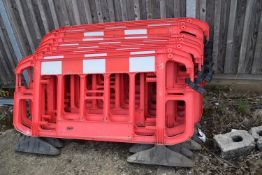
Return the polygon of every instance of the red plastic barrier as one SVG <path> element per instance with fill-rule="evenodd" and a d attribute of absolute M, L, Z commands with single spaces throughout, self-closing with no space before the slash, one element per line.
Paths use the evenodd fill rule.
<path fill-rule="evenodd" d="M 194 82 L 204 64 L 204 41 L 210 37 L 207 24 L 199 20 L 189 18 L 175 19 L 169 19 L 110 23 L 74 26 L 58 29 L 46 35 L 34 54 L 21 60 L 16 69 L 16 82 L 14 116 L 14 125 L 17 130 L 26 135 L 40 137 L 48 137 L 107 141 L 174 145 L 185 141 L 192 136 L 195 124 L 199 122 L 202 114 L 202 95 L 191 87 L 186 81 Z M 29 75 L 30 79 L 26 85 L 22 76 L 26 70 Z M 203 86 L 203 82 L 198 86 Z"/>

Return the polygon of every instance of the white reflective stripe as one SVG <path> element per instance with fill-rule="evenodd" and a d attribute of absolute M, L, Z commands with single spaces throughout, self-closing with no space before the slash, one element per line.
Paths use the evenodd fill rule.
<path fill-rule="evenodd" d="M 124 31 L 125 35 L 129 35 L 140 34 L 147 34 L 147 29 L 134 29 L 130 30 L 126 30 Z"/>
<path fill-rule="evenodd" d="M 130 37 L 125 37 L 125 39 L 136 39 L 143 38 L 147 38 L 147 36 L 128 36 Z"/>
<path fill-rule="evenodd" d="M 97 53 L 95 54 L 85 54 L 84 57 L 94 57 L 103 56 L 107 56 L 107 53 Z"/>
<path fill-rule="evenodd" d="M 105 69 L 106 64 L 105 61 L 106 63 L 105 59 L 95 59 L 91 60 L 83 60 L 83 73 L 87 73 L 85 74 L 92 73 L 105 73 L 105 71 L 106 67 Z"/>
<path fill-rule="evenodd" d="M 149 51 L 140 51 L 134 52 L 130 52 L 130 55 L 145 54 L 153 54 L 156 52 L 153 50 Z"/>
<path fill-rule="evenodd" d="M 91 41 L 104 40 L 104 38 L 83 38 L 82 41 Z"/>
<path fill-rule="evenodd" d="M 79 45 L 79 43 L 73 43 L 69 44 L 60 44 L 60 46 L 72 46 Z"/>
<path fill-rule="evenodd" d="M 101 42 L 98 44 L 118 44 L 122 42 L 120 42 Z"/>
<path fill-rule="evenodd" d="M 146 57 L 130 57 L 129 62 L 129 72 L 154 72 L 155 70 L 155 56 L 148 56 Z"/>
<path fill-rule="evenodd" d="M 90 47 L 86 46 L 82 46 L 77 48 L 98 48 L 100 46 L 88 46 Z"/>
<path fill-rule="evenodd" d="M 102 31 L 98 31 L 100 32 L 84 32 L 84 36 L 104 36 L 104 32 Z"/>
<path fill-rule="evenodd" d="M 64 56 L 62 55 L 58 55 L 56 56 L 45 56 L 44 59 L 57 59 L 64 58 Z"/>
<path fill-rule="evenodd" d="M 53 75 L 62 74 L 62 61 L 51 61 L 49 62 L 42 62 L 41 65 L 41 75 Z"/>

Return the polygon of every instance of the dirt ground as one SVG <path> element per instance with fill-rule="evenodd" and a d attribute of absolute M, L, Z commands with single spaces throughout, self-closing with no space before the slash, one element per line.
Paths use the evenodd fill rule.
<path fill-rule="evenodd" d="M 126 163 L 126 157 L 131 154 L 127 151 L 132 144 L 85 141 L 67 141 L 65 146 L 62 150 L 60 155 L 56 157 L 52 157 L 35 155 L 18 153 L 14 152 L 14 148 L 19 138 L 19 133 L 12 129 L 7 124 L 8 120 L 3 122 L 0 118 L 0 123 L 2 127 L 0 134 L 0 175 L 9 175 L 13 174 L 26 175 L 51 175 L 68 174 L 72 175 L 83 174 L 99 174 L 144 175 L 148 174 L 159 175 L 184 174 L 251 174 L 262 175 L 262 152 L 254 150 L 251 154 L 245 155 L 233 160 L 225 160 L 219 157 L 219 151 L 214 148 L 213 137 L 216 134 L 228 132 L 232 129 L 243 129 L 248 130 L 252 127 L 262 125 L 262 93 L 236 92 L 228 87 L 217 87 L 215 88 L 210 88 L 205 96 L 204 105 L 204 113 L 202 123 L 202 128 L 208 138 L 207 142 L 203 145 L 203 149 L 199 152 L 195 152 L 194 157 L 195 166 L 191 169 L 181 168 L 171 168 L 159 166 L 149 166 Z M 12 114 L 12 109 L 8 108 L 8 112 L 4 112 L 0 109 L 0 116 Z"/>

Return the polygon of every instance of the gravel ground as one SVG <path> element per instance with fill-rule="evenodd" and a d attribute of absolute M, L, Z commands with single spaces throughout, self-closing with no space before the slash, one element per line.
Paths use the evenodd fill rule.
<path fill-rule="evenodd" d="M 15 130 L 6 128 L 0 132 L 0 175 L 18 174 L 21 175 L 45 175 L 68 174 L 72 175 L 83 174 L 114 174 L 133 175 L 140 174 L 144 175 L 149 174 L 157 175 L 186 174 L 251 174 L 262 175 L 262 152 L 254 151 L 248 155 L 243 156 L 233 160 L 225 160 L 219 157 L 219 151 L 213 147 L 213 135 L 228 132 L 232 129 L 243 129 L 248 130 L 252 127 L 262 125 L 262 94 L 254 93 L 241 93 L 232 91 L 232 89 L 223 87 L 209 89 L 209 93 L 205 97 L 205 105 L 204 114 L 202 122 L 202 129 L 207 134 L 208 140 L 203 146 L 203 150 L 194 154 L 195 167 L 191 169 L 181 168 L 171 168 L 159 166 L 147 166 L 127 163 L 126 159 L 129 154 L 128 149 L 132 144 L 85 141 L 67 141 L 65 146 L 61 151 L 61 155 L 54 157 L 17 153 L 13 151 L 20 135 Z M 0 109 L 0 115 L 7 114 Z"/>

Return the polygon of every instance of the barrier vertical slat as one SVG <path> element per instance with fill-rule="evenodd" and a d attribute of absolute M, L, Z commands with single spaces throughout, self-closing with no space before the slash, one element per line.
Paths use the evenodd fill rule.
<path fill-rule="evenodd" d="M 58 91 L 57 96 L 57 118 L 58 122 L 60 120 L 62 120 L 62 116 L 63 104 L 63 91 L 64 93 L 63 84 L 63 77 L 62 75 L 58 75 L 57 78 L 58 83 L 57 88 L 57 93 Z"/>
<path fill-rule="evenodd" d="M 83 120 L 84 119 L 84 115 L 85 99 L 86 93 L 85 86 L 86 82 L 85 75 L 81 75 L 80 78 L 80 106 L 79 104 L 80 110 L 80 120 Z"/>
<path fill-rule="evenodd" d="M 120 74 L 116 74 L 115 77 L 115 108 L 119 108 L 120 106 Z"/>
<path fill-rule="evenodd" d="M 163 144 L 164 140 L 165 119 L 165 81 L 166 81 L 164 77 L 165 77 L 165 64 L 163 55 L 159 55 L 156 60 L 156 76 L 157 82 L 156 87 L 157 85 L 156 102 L 156 140 L 157 144 Z"/>
<path fill-rule="evenodd" d="M 104 119 L 105 121 L 109 120 L 109 116 L 110 104 L 110 74 L 104 74 Z"/>

